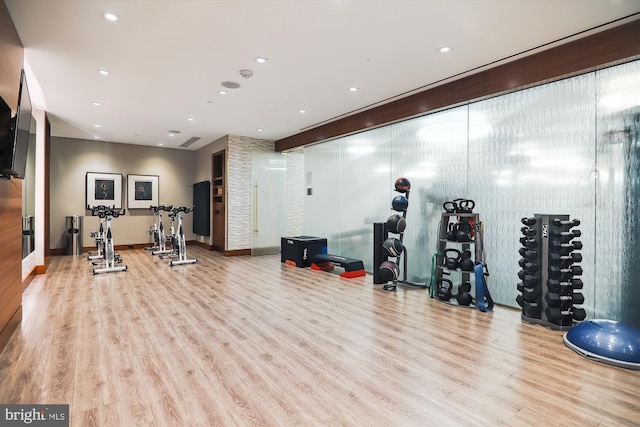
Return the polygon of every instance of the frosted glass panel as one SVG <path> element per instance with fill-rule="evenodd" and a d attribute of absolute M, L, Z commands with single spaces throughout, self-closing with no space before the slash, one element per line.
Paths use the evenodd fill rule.
<path fill-rule="evenodd" d="M 347 137 L 341 140 L 341 162 L 340 183 L 337 187 L 340 193 L 340 229 L 329 236 L 332 244 L 337 240 L 339 247 L 340 255 L 363 260 L 366 269 L 372 272 L 373 242 L 373 222 L 385 222 L 389 214 L 389 207 L 391 202 L 390 163 L 390 152 L 394 139 L 392 135 L 384 128 Z"/>
<path fill-rule="evenodd" d="M 390 127 L 397 128 L 392 154 L 392 179 L 402 176 L 410 180 L 412 184 L 407 215 L 407 227 L 403 236 L 409 264 L 407 278 L 417 282 L 429 282 L 431 274 L 431 258 L 436 249 L 438 226 L 443 211 L 442 204 L 448 200 L 467 197 L 467 107 L 461 107 L 404 122 Z"/>
<path fill-rule="evenodd" d="M 470 145 L 469 180 L 470 193 L 476 202 L 476 208 L 485 224 L 486 247 L 490 272 L 490 289 L 493 297 L 498 303 L 517 307 L 515 301 L 519 254 L 520 218 L 538 213 L 551 214 L 567 214 L 582 221 L 583 263 L 586 295 L 585 310 L 593 307 L 594 262 L 595 230 L 593 206 L 595 202 L 593 173 L 595 128 L 594 75 L 590 74 L 490 99 L 470 105 L 469 118 Z"/>
<path fill-rule="evenodd" d="M 339 254 L 339 242 L 328 237 L 340 231 L 340 149 L 341 143 L 338 139 L 313 146 L 304 148 L 305 189 L 304 214 L 304 235 L 328 238 L 328 249 L 330 253 Z"/>
<path fill-rule="evenodd" d="M 640 62 L 636 61 L 597 72 L 598 133 L 597 138 L 597 202 L 596 207 L 597 229 L 597 271 L 594 300 L 596 317 L 617 319 L 640 327 L 640 251 L 638 198 L 640 194 L 640 137 Z"/>
<path fill-rule="evenodd" d="M 625 321 L 640 329 L 640 205 L 640 60 L 630 63 L 489 99 L 306 148 L 304 153 L 306 179 L 314 194 L 305 197 L 304 230 L 308 234 L 328 237 L 331 252 L 362 259 L 368 271 L 372 269 L 372 222 L 383 222 L 392 212 L 390 207 L 395 179 L 403 175 L 412 182 L 404 241 L 408 251 L 408 279 L 428 282 L 443 202 L 457 198 L 473 198 L 485 230 L 490 292 L 497 303 L 516 307 L 520 218 L 536 214 L 565 214 L 580 220 L 585 308 L 590 318 L 606 318 Z"/>
<path fill-rule="evenodd" d="M 253 206 L 254 212 L 252 242 L 252 254 L 257 255 L 269 253 L 277 253 L 280 248 L 280 240 L 284 230 L 284 217 L 286 192 L 287 156 L 273 151 L 271 145 L 261 146 L 255 145 L 252 149 L 251 156 L 253 187 Z"/>

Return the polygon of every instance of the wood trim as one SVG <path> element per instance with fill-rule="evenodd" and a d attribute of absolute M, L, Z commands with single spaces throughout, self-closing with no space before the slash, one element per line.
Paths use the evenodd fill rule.
<path fill-rule="evenodd" d="M 37 271 L 37 266 L 34 266 L 27 277 L 22 281 L 22 292 L 23 292 L 27 289 L 34 277 L 38 274 Z"/>
<path fill-rule="evenodd" d="M 20 305 L 9 320 L 0 333 L 0 354 L 2 352 L 12 335 L 14 331 L 18 328 L 22 320 L 22 305 Z"/>
<path fill-rule="evenodd" d="M 242 256 L 251 255 L 251 249 L 240 249 L 238 250 L 225 250 L 224 253 L 225 256 Z"/>
<path fill-rule="evenodd" d="M 191 241 L 187 241 L 187 245 L 193 245 L 212 251 L 214 250 L 214 246 L 213 245 L 202 242 L 195 240 L 189 240 Z"/>
<path fill-rule="evenodd" d="M 406 97 L 282 139 L 275 142 L 275 151 L 282 151 L 377 127 L 460 104 L 544 83 L 595 70 L 623 60 L 632 60 L 640 57 L 640 19 L 623 25 L 542 51 L 441 85 Z"/>
<path fill-rule="evenodd" d="M 42 265 L 36 265 L 36 274 L 38 275 L 47 273 L 46 272 L 46 264 Z"/>
<path fill-rule="evenodd" d="M 51 141 L 51 125 L 47 113 L 45 112 L 44 158 L 44 168 L 43 172 L 44 176 L 44 219 L 45 217 L 44 226 L 44 244 L 45 266 L 51 254 L 50 241 L 50 186 L 51 179 L 50 174 Z"/>

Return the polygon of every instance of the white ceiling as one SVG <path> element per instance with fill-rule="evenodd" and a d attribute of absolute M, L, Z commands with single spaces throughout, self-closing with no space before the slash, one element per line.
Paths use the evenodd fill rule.
<path fill-rule="evenodd" d="M 227 134 L 276 140 L 364 108 L 420 90 L 448 78 L 547 44 L 616 20 L 640 12 L 640 0 L 172 0 L 5 0 L 25 49 L 25 66 L 34 104 L 50 113 L 53 136 L 100 140 L 175 148 L 193 136 L 202 138 L 188 149 L 197 149 Z M 222 81 L 235 81 L 242 86 L 218 95 Z M 103 10 L 119 15 L 117 23 L 103 19 Z M 246 80 L 238 74 L 241 69 L 251 69 L 255 75 Z M 437 51 L 442 45 L 454 47 L 447 55 Z M 262 65 L 253 61 L 259 55 L 270 59 Z M 98 69 L 110 70 L 110 76 L 100 76 Z M 170 137 L 168 130 L 178 130 L 182 133 Z M 91 105 L 95 100 L 103 104 L 99 107 Z M 350 93 L 351 85 L 360 89 Z"/>

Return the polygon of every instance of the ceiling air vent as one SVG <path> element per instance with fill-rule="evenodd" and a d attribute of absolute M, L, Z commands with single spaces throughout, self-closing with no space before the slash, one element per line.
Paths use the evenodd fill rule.
<path fill-rule="evenodd" d="M 186 141 L 182 144 L 181 143 L 180 147 L 188 147 L 199 140 L 200 139 L 202 139 L 199 137 L 192 137 Z"/>

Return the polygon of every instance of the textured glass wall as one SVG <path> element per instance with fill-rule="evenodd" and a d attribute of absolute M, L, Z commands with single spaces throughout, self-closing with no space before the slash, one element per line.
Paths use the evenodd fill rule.
<path fill-rule="evenodd" d="M 639 246 L 640 218 L 638 208 L 640 168 L 640 61 L 597 71 L 597 193 L 596 216 L 596 278 L 594 286 L 595 316 L 620 320 L 640 327 L 640 278 Z"/>
<path fill-rule="evenodd" d="M 313 174 L 313 195 L 305 198 L 305 234 L 331 236 L 329 246 L 336 253 L 362 259 L 370 272 L 372 265 L 371 223 L 381 221 L 391 214 L 390 201 L 394 194 L 392 181 L 403 175 L 412 182 L 404 241 L 409 251 L 409 279 L 428 280 L 443 202 L 456 198 L 470 198 L 476 201 L 476 209 L 485 225 L 487 260 L 491 274 L 489 287 L 496 302 L 515 307 L 521 217 L 536 214 L 566 214 L 581 220 L 585 307 L 589 316 L 624 320 L 640 328 L 640 286 L 635 278 L 640 276 L 638 233 L 640 227 L 640 60 L 630 63 L 493 98 L 339 139 L 304 149 L 305 172 Z"/>
<path fill-rule="evenodd" d="M 469 112 L 469 167 L 469 193 L 476 202 L 476 208 L 485 224 L 487 260 L 490 271 L 490 291 L 495 300 L 515 307 L 517 273 L 520 268 L 517 264 L 521 223 L 519 219 L 536 214 L 566 214 L 581 220 L 584 266 L 583 281 L 590 285 L 586 290 L 586 303 L 583 307 L 590 313 L 593 305 L 592 286 L 595 276 L 592 266 L 594 262 L 594 182 L 593 177 L 595 150 L 595 81 L 592 73 L 471 104 Z"/>
<path fill-rule="evenodd" d="M 342 172 L 340 164 L 340 139 L 304 148 L 305 191 L 304 218 L 304 235 L 328 238 L 329 253 L 340 254 L 339 241 L 330 239 L 331 235 L 340 231 L 340 187 L 341 183 L 340 176 Z"/>

